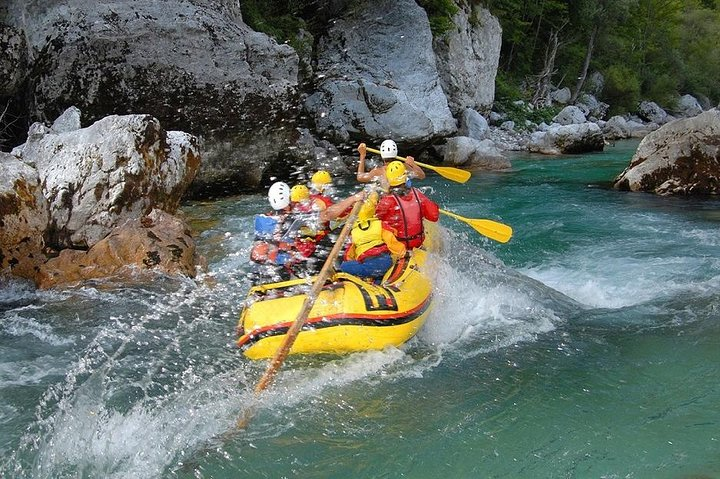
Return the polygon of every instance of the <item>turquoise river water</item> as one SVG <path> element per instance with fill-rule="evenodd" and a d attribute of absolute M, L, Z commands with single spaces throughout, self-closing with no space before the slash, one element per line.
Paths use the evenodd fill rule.
<path fill-rule="evenodd" d="M 454 219 L 441 217 L 445 248 L 432 257 L 437 274 L 434 310 L 418 336 L 402 348 L 340 357 L 290 357 L 271 388 L 257 399 L 251 392 L 267 363 L 249 361 L 233 346 L 235 324 L 246 290 L 252 214 L 266 210 L 266 199 L 258 195 L 186 205 L 182 209 L 199 233 L 199 246 L 209 262 L 209 273 L 199 281 L 164 280 L 132 286 L 93 285 L 57 292 L 39 292 L 21 283 L 0 284 L 0 478 L 440 478 L 720 478 L 720 200 L 671 198 L 613 191 L 608 184 L 628 163 L 636 143 L 620 143 L 598 154 L 556 158 L 517 155 L 511 171 L 499 173 L 476 172 L 467 185 L 452 184 L 433 174 L 421 184 L 442 206 L 471 218 L 490 218 L 513 226 L 515 233 L 509 244 L 494 243 Z M 234 430 L 236 419 L 250 410 L 254 413 L 245 430 Z"/>

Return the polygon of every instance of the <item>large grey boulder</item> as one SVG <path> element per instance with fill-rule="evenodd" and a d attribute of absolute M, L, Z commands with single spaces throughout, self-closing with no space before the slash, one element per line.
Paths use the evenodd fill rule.
<path fill-rule="evenodd" d="M 40 287 L 63 286 L 87 279 L 144 272 L 193 276 L 202 260 L 195 252 L 195 245 L 190 230 L 183 221 L 171 215 L 178 207 L 184 192 L 199 168 L 200 160 L 196 138 L 184 132 L 165 131 L 154 118 L 147 115 L 110 116 L 80 130 L 80 110 L 71 106 L 49 127 L 37 122 L 31 126 L 26 143 L 14 149 L 11 154 L 0 153 L 0 265 L 0 274 L 30 279 Z"/>
<path fill-rule="evenodd" d="M 491 140 L 478 140 L 473 138 L 460 136 L 448 139 L 444 152 L 444 163 L 459 166 L 471 166 L 488 170 L 504 170 L 511 168 L 511 163 L 494 144 Z"/>
<path fill-rule="evenodd" d="M 392 138 L 401 143 L 422 142 L 448 136 L 457 129 L 441 86 L 432 45 L 432 36 L 425 11 L 412 0 L 375 0 L 359 3 L 356 8 L 335 21 L 317 45 L 316 92 L 307 99 L 306 106 L 313 117 L 318 131 L 337 141 Z"/>
<path fill-rule="evenodd" d="M 553 124 L 545 131 L 538 131 L 533 133 L 528 144 L 528 151 L 550 155 L 567 154 L 575 154 L 596 151 L 602 151 L 604 148 L 604 137 L 598 125 L 594 123 L 585 123 L 581 124 L 561 125 Z"/>
<path fill-rule="evenodd" d="M 610 140 L 614 140 L 630 138 L 631 136 L 630 128 L 626 119 L 622 115 L 617 115 L 612 117 L 602 125 L 602 131 L 606 139 Z"/>
<path fill-rule="evenodd" d="M 576 102 L 576 106 L 581 109 L 584 115 L 591 121 L 600 120 L 604 119 L 609 108 L 608 104 L 600 101 L 593 95 L 586 93 L 582 93 Z"/>
<path fill-rule="evenodd" d="M 31 126 L 27 143 L 13 150 L 13 154 L 26 163 L 35 167 L 41 180 L 42 192 L 50 207 L 50 223 L 47 237 L 49 244 L 56 248 L 88 248 L 109 234 L 111 230 L 129 219 L 140 217 L 156 207 L 173 214 L 177 209 L 183 194 L 199 169 L 200 157 L 196 138 L 184 132 L 164 131 L 157 119 L 147 115 L 113 115 L 105 118 L 84 129 L 56 132 L 38 123 Z M 67 116 L 75 114 L 71 109 Z"/>
<path fill-rule="evenodd" d="M 294 121 L 293 111 L 297 112 L 298 56 L 290 46 L 278 43 L 263 33 L 255 32 L 242 22 L 236 2 L 224 1 L 180 0 L 169 2 L 149 0 L 119 0 L 111 2 L 20 0 L 6 0 L 4 20 L 27 41 L 30 118 L 48 123 L 71 105 L 78 105 L 89 123 L 111 114 L 150 113 L 170 130 L 183 130 L 201 138 L 207 147 L 202 171 L 198 175 L 197 194 L 210 194 L 218 178 L 228 183 L 226 195 L 259 184 L 262 172 L 295 138 L 287 120 Z"/>
<path fill-rule="evenodd" d="M 693 96 L 689 94 L 685 94 L 679 99 L 677 107 L 677 112 L 679 116 L 684 117 L 692 117 L 698 115 L 702 113 L 703 109 L 698 100 Z"/>
<path fill-rule="evenodd" d="M 463 110 L 460 119 L 460 127 L 458 132 L 459 136 L 465 136 L 480 140 L 484 139 L 489 130 L 489 125 L 486 119 L 477 111 L 469 108 Z"/>
<path fill-rule="evenodd" d="M 648 101 L 642 101 L 638 107 L 638 115 L 645 121 L 656 123 L 659 125 L 666 123 L 672 119 L 665 110 L 654 102 Z"/>
<path fill-rule="evenodd" d="M 617 115 L 612 117 L 602 125 L 602 130 L 603 134 L 607 140 L 614 140 L 632 138 L 643 138 L 649 133 L 660 126 L 656 123 L 649 123 L 645 124 L 632 119 L 629 120 L 622 116 Z"/>
<path fill-rule="evenodd" d="M 40 266 L 46 259 L 42 252 L 44 245 L 43 236 L 49 219 L 48 206 L 43 195 L 37 171 L 11 154 L 0 152 L 0 221 L 0 275 L 12 275 L 28 279 L 34 278 Z"/>
<path fill-rule="evenodd" d="M 77 105 L 91 121 L 111 108 L 119 112 L 152 112 L 154 116 L 168 117 L 197 131 L 207 124 L 212 128 L 227 127 L 230 122 L 247 118 L 264 119 L 297 84 L 297 56 L 289 45 L 281 45 L 217 10 L 200 6 L 188 0 L 157 2 L 150 0 L 130 0 L 112 2 L 9 0 L 7 22 L 23 32 L 33 56 L 31 60 L 36 72 L 31 78 L 35 117 L 46 121 L 57 116 L 71 104 Z"/>
<path fill-rule="evenodd" d="M 494 101 L 495 81 L 499 61 L 502 38 L 502 29 L 498 20 L 486 9 L 476 5 L 472 6 L 461 2 L 459 11 L 453 18 L 454 27 L 447 32 L 434 38 L 433 45 L 436 56 L 441 85 L 447 97 L 450 109 L 457 115 L 466 108 L 485 112 L 490 110 Z"/>
<path fill-rule="evenodd" d="M 586 122 L 586 117 L 582 110 L 579 107 L 572 105 L 563 108 L 553 119 L 554 122 L 563 125 L 581 124 Z"/>
<path fill-rule="evenodd" d="M 692 118 L 678 120 L 668 123 L 645 137 L 640 144 L 629 165 L 614 181 L 614 187 L 621 190 L 653 192 L 662 195 L 720 195 L 720 110 L 712 109 Z"/>
<path fill-rule="evenodd" d="M 567 104 L 570 100 L 572 95 L 570 90 L 568 87 L 564 87 L 564 88 L 556 90 L 550 93 L 550 97 L 553 103 L 563 104 Z"/>

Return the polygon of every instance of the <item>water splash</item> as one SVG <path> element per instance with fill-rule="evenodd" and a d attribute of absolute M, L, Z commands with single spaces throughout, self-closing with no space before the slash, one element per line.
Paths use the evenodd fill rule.
<path fill-rule="evenodd" d="M 576 310 L 578 306 L 574 301 L 549 287 L 509 268 L 488 251 L 468 241 L 464 234 L 442 229 L 444 246 L 441 253 L 433 257 L 435 280 L 435 302 L 433 312 L 419 336 L 425 342 L 437 345 L 437 347 L 463 350 L 463 354 L 478 354 L 533 339 L 535 335 L 551 331 L 572 311 Z"/>

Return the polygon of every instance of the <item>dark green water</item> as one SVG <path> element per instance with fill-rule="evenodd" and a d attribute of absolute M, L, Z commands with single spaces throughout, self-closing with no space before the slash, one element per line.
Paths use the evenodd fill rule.
<path fill-rule="evenodd" d="M 151 285 L 120 289 L 101 285 L 58 293 L 38 292 L 20 284 L 3 284 L 0 290 L 0 477 L 91 478 L 103 477 L 267 478 L 720 478 L 720 200 L 673 199 L 611 191 L 607 183 L 625 167 L 637 144 L 620 143 L 602 154 L 557 158 L 517 156 L 509 173 L 478 173 L 465 185 L 450 184 L 434 176 L 422 183 L 444 207 L 468 217 L 493 219 L 513 226 L 516 234 L 507 245 L 489 241 L 459 222 L 443 216 L 445 249 L 433 259 L 438 273 L 435 310 L 418 336 L 404 348 L 342 357 L 290 358 L 268 392 L 256 401 L 251 392 L 266 364 L 247 361 L 233 346 L 235 321 L 248 284 L 245 277 L 252 215 L 265 209 L 264 197 L 245 197 L 182 208 L 202 232 L 199 245 L 210 261 L 210 273 L 204 282 L 159 280 Z M 246 430 L 228 436 L 237 418 L 249 409 L 255 413 Z"/>

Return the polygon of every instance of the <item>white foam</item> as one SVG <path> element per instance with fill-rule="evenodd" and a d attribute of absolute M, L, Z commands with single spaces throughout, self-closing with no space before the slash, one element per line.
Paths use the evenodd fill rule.
<path fill-rule="evenodd" d="M 569 254 L 560 262 L 528 268 L 520 271 L 528 276 L 539 281 L 588 306 L 598 308 L 620 308 L 644 303 L 655 299 L 672 295 L 682 291 L 699 287 L 705 282 L 703 270 L 709 266 L 718 270 L 718 259 L 643 255 L 629 256 L 607 254 L 603 255 L 597 251 L 591 255 L 584 253 Z"/>
<path fill-rule="evenodd" d="M 66 346 L 74 343 L 74 337 L 66 337 L 55 333 L 54 329 L 51 325 L 42 323 L 32 318 L 25 318 L 13 312 L 5 314 L 0 326 L 0 330 L 11 336 L 19 337 L 27 335 L 31 335 L 45 343 L 54 346 Z"/>
<path fill-rule="evenodd" d="M 507 268 L 503 263 L 486 251 L 465 241 L 464 237 L 445 232 L 443 253 L 431 256 L 431 265 L 434 269 L 434 287 L 435 291 L 432 313 L 418 336 L 425 342 L 446 348 L 455 343 L 454 348 L 466 348 L 468 342 L 492 336 L 497 344 L 507 345 L 526 340 L 536 334 L 552 330 L 560 319 L 554 312 L 537 301 L 537 294 L 550 293 Z"/>
<path fill-rule="evenodd" d="M 52 356 L 41 356 L 30 360 L 24 361 L 0 362 L 0 388 L 31 385 L 39 383 L 49 376 L 62 376 L 65 371 L 65 365 Z"/>

